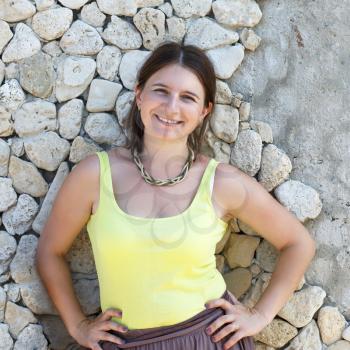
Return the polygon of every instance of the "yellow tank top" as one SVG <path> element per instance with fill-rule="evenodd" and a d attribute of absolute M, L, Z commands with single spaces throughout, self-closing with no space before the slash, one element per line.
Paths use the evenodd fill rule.
<path fill-rule="evenodd" d="M 217 216 L 211 200 L 211 195 L 215 171 L 218 162 L 214 159 L 210 159 L 194 198 L 186 210 L 175 216 L 159 218 L 143 218 L 127 214 L 118 205 L 113 192 L 111 171 L 108 155 L 105 151 L 96 152 L 100 161 L 100 195 L 98 209 L 90 218 L 87 224 L 87 229 L 91 243 L 99 282 L 101 309 L 117 308 L 123 311 L 122 318 L 111 319 L 132 329 L 139 329 L 170 325 L 186 320 L 205 309 L 204 305 L 208 300 L 221 297 L 226 288 L 226 284 L 220 272 L 216 269 L 215 248 L 227 229 L 228 224 Z"/>

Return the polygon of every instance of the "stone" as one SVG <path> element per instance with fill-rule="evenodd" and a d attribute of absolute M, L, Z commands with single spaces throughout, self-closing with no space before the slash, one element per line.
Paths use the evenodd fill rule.
<path fill-rule="evenodd" d="M 12 350 L 13 348 L 13 340 L 9 333 L 9 328 L 7 324 L 0 323 L 0 330 L 1 348 L 3 350 Z"/>
<path fill-rule="evenodd" d="M 208 49 L 207 54 L 213 64 L 215 71 L 216 76 L 221 79 L 229 79 L 242 62 L 244 57 L 244 49 L 241 44 L 237 44 L 233 46 L 226 46 L 209 50 Z"/>
<path fill-rule="evenodd" d="M 216 268 L 221 272 L 219 273 L 223 273 L 224 268 L 225 258 L 221 255 L 216 255 Z"/>
<path fill-rule="evenodd" d="M 225 258 L 226 258 L 230 268 L 243 267 L 248 267 L 251 265 L 254 255 L 255 251 L 258 246 L 260 242 L 260 238 L 256 237 L 252 237 L 241 234 L 231 233 L 229 240 L 225 247 L 224 254 Z"/>
<path fill-rule="evenodd" d="M 106 28 L 101 35 L 104 40 L 108 43 L 116 46 L 121 49 L 131 50 L 140 48 L 142 44 L 142 39 L 141 35 L 134 26 L 130 23 L 116 16 L 112 16 L 111 19 Z"/>
<path fill-rule="evenodd" d="M 317 323 L 320 331 L 322 342 L 327 345 L 330 345 L 339 340 L 340 340 L 347 323 L 343 315 L 339 311 L 337 307 L 329 306 L 324 306 L 319 310 L 318 314 Z"/>
<path fill-rule="evenodd" d="M 97 279 L 79 279 L 73 283 L 74 290 L 82 307 L 84 314 L 89 315 L 96 313 L 100 310 L 99 285 Z"/>
<path fill-rule="evenodd" d="M 48 131 L 34 136 L 28 137 L 24 140 L 24 145 L 26 154 L 31 161 L 39 168 L 44 169 L 49 171 L 53 171 L 57 169 L 62 161 L 68 156 L 70 147 L 70 143 L 66 140 L 60 137 L 56 133 L 52 131 Z"/>
<path fill-rule="evenodd" d="M 119 125 L 121 126 L 124 132 L 125 132 L 126 125 L 126 121 L 132 105 L 133 101 L 135 97 L 135 93 L 132 91 L 126 91 L 123 93 L 118 95 L 115 108 L 116 113 Z"/>
<path fill-rule="evenodd" d="M 19 65 L 20 79 L 20 83 L 23 89 L 27 91 L 31 94 L 37 97 L 46 98 L 50 96 L 52 92 L 55 78 L 53 65 L 52 58 L 48 55 L 39 51 L 38 53 L 28 58 L 22 60 Z"/>
<path fill-rule="evenodd" d="M 238 219 L 237 221 L 238 227 L 239 225 L 239 230 L 250 236 L 258 236 L 260 235 L 249 226 L 249 225 L 242 221 Z"/>
<path fill-rule="evenodd" d="M 0 58 L 0 85 L 1 85 L 5 76 L 5 65 Z M 1 54 L 1 49 L 0 52 Z"/>
<path fill-rule="evenodd" d="M 88 98 L 86 108 L 89 112 L 99 112 L 110 111 L 114 109 L 117 97 L 119 93 L 122 89 L 122 84 L 112 82 L 107 80 L 99 79 L 94 79 L 90 86 Z"/>
<path fill-rule="evenodd" d="M 268 241 L 265 239 L 263 239 L 256 251 L 256 258 L 259 264 L 264 270 L 269 272 L 273 272 L 279 255 L 279 251 Z"/>
<path fill-rule="evenodd" d="M 12 39 L 13 35 L 13 34 L 9 26 L 5 21 L 1 20 L 0 21 L 0 54 L 1 54 L 4 48 L 11 39 Z M 0 84 L 2 80 L 3 79 L 0 79 Z"/>
<path fill-rule="evenodd" d="M 83 101 L 79 99 L 72 99 L 61 106 L 58 113 L 59 134 L 64 138 L 68 140 L 74 139 L 79 133 L 81 128 L 82 120 L 84 105 Z"/>
<path fill-rule="evenodd" d="M 4 319 L 4 314 L 6 306 L 7 296 L 5 291 L 1 286 L 0 289 L 0 321 L 1 323 Z"/>
<path fill-rule="evenodd" d="M 345 329 L 344 330 L 342 334 L 342 338 L 343 338 L 348 341 L 350 341 L 350 326 L 349 326 Z"/>
<path fill-rule="evenodd" d="M 53 8 L 47 10 L 36 13 L 33 18 L 32 23 L 32 28 L 43 40 L 50 41 L 59 38 L 67 31 L 71 24 L 73 19 L 73 11 L 67 8 Z"/>
<path fill-rule="evenodd" d="M 272 143 L 273 141 L 273 134 L 270 125 L 264 122 L 255 120 L 251 120 L 250 123 L 251 128 L 255 131 L 259 133 L 261 137 L 263 142 L 268 143 Z"/>
<path fill-rule="evenodd" d="M 22 21 L 33 16 L 36 11 L 32 3 L 28 0 L 16 0 L 15 2 L 10 0 L 0 0 L 0 19 L 1 19 L 7 22 L 17 22 Z"/>
<path fill-rule="evenodd" d="M 101 12 L 96 3 L 95 1 L 84 6 L 81 11 L 81 19 L 86 23 L 92 26 L 97 27 L 103 27 L 106 19 L 106 15 Z"/>
<path fill-rule="evenodd" d="M 11 154 L 17 157 L 22 157 L 20 156 L 24 155 L 24 146 L 23 141 L 21 138 L 17 137 L 13 137 L 13 138 L 8 139 L 9 144 L 11 148 Z"/>
<path fill-rule="evenodd" d="M 350 350 L 350 341 L 340 340 L 331 345 L 326 349 L 330 350 Z"/>
<path fill-rule="evenodd" d="M 259 170 L 261 162 L 262 144 L 261 138 L 259 134 L 252 130 L 244 130 L 239 132 L 232 149 L 230 160 L 231 164 L 235 165 L 244 172 L 251 176 L 255 176 Z"/>
<path fill-rule="evenodd" d="M 62 5 L 71 9 L 77 10 L 78 9 L 79 9 L 89 1 L 90 0 L 58 0 Z"/>
<path fill-rule="evenodd" d="M 85 122 L 84 128 L 87 133 L 95 142 L 100 143 L 104 143 L 111 144 L 117 141 L 120 135 L 121 131 L 120 127 L 115 118 L 112 114 L 106 113 L 90 113 Z"/>
<path fill-rule="evenodd" d="M 56 196 L 66 177 L 69 173 L 69 168 L 67 162 L 62 162 L 59 167 L 47 193 L 41 205 L 40 210 L 38 214 L 35 218 L 33 222 L 32 227 L 34 231 L 40 234 L 48 218 L 52 208 L 54 200 L 55 200 Z"/>
<path fill-rule="evenodd" d="M 59 102 L 63 102 L 74 98 L 82 94 L 87 87 L 88 87 L 94 76 L 96 67 L 96 64 L 94 60 L 90 58 L 78 57 L 70 56 L 60 61 L 58 67 L 56 85 L 56 97 Z"/>
<path fill-rule="evenodd" d="M 203 17 L 207 15 L 210 11 L 211 9 L 212 1 L 210 0 L 171 0 L 171 3 L 175 12 L 178 17 L 187 18 L 189 18 L 193 16 L 198 17 Z"/>
<path fill-rule="evenodd" d="M 60 56 L 62 53 L 62 51 L 59 45 L 59 42 L 57 41 L 52 41 L 50 42 L 49 42 L 42 47 L 42 51 L 50 55 L 50 56 L 55 58 Z"/>
<path fill-rule="evenodd" d="M 214 49 L 225 45 L 229 45 L 238 42 L 239 36 L 235 31 L 228 29 L 224 28 L 217 23 L 211 18 L 204 17 L 194 20 L 188 27 L 184 42 L 187 45 L 194 45 L 204 50 Z"/>
<path fill-rule="evenodd" d="M 224 248 L 230 237 L 231 233 L 231 232 L 228 226 L 224 235 L 220 241 L 216 244 L 215 253 L 215 254 L 219 254 L 223 252 Z M 220 256 L 224 257 L 223 255 Z"/>
<path fill-rule="evenodd" d="M 10 263 L 16 252 L 17 244 L 15 238 L 10 235 L 6 231 L 0 230 L 0 274 L 1 274 L 6 271 Z M 6 299 L 6 294 L 5 296 L 3 292 L 2 294 L 2 290 L 0 287 L 0 300 L 2 300 Z M 0 321 L 2 320 L 1 315 L 1 311 L 0 312 Z M 0 305 L 3 305 L 2 304 L 0 301 Z"/>
<path fill-rule="evenodd" d="M 48 343 L 43 333 L 42 326 L 40 325 L 29 324 L 28 326 L 21 331 L 14 346 L 13 350 L 17 350 L 30 349 L 32 350 L 37 349 L 44 350 L 48 349 L 47 346 Z"/>
<path fill-rule="evenodd" d="M 267 325 L 264 329 L 254 336 L 254 339 L 274 348 L 280 348 L 287 344 L 291 339 L 295 337 L 298 333 L 297 329 L 288 323 L 275 317 L 271 323 Z"/>
<path fill-rule="evenodd" d="M 136 82 L 138 70 L 139 70 L 144 62 L 148 57 L 151 53 L 149 51 L 135 50 L 130 50 L 125 53 L 122 58 L 119 68 L 119 75 L 121 79 L 124 86 L 129 90 L 133 90 Z"/>
<path fill-rule="evenodd" d="M 239 109 L 240 121 L 248 121 L 250 112 L 250 103 L 242 101 L 240 104 Z"/>
<path fill-rule="evenodd" d="M 274 191 L 277 199 L 302 222 L 304 222 L 309 219 L 313 219 L 317 217 L 320 213 L 322 208 L 322 203 L 319 197 L 318 192 L 311 187 L 304 184 L 298 181 L 292 180 L 288 180 L 283 183 L 277 187 Z"/>
<path fill-rule="evenodd" d="M 223 277 L 226 283 L 228 290 L 232 292 L 237 299 L 239 299 L 243 294 L 247 292 L 251 285 L 252 279 L 252 275 L 249 269 L 248 269 L 240 267 L 224 274 Z"/>
<path fill-rule="evenodd" d="M 252 29 L 244 28 L 241 33 L 240 36 L 241 41 L 245 48 L 251 51 L 255 51 L 258 46 L 260 45 L 261 39 Z"/>
<path fill-rule="evenodd" d="M 48 185 L 43 177 L 36 167 L 31 162 L 25 161 L 15 156 L 11 156 L 9 166 L 9 176 L 13 182 L 13 186 L 18 193 L 26 193 L 34 197 L 41 197 L 46 194 L 48 189 Z"/>
<path fill-rule="evenodd" d="M 223 163 L 228 164 L 230 159 L 230 154 L 231 150 L 229 145 L 227 143 L 220 140 L 213 143 L 212 149 L 216 160 Z"/>
<path fill-rule="evenodd" d="M 11 117 L 11 113 L 7 111 L 5 107 L 1 105 L 0 106 L 0 137 L 5 137 L 10 136 L 12 135 L 14 131 L 13 122 Z"/>
<path fill-rule="evenodd" d="M 25 95 L 21 87 L 16 79 L 11 79 L 6 82 L 0 88 L 0 105 L 2 105 L 7 111 L 12 113 L 13 112 L 17 110 L 23 103 L 25 99 Z"/>
<path fill-rule="evenodd" d="M 223 81 L 217 79 L 216 82 L 216 91 L 215 102 L 218 104 L 230 104 L 232 99 L 232 94 L 230 89 L 227 83 Z"/>
<path fill-rule="evenodd" d="M 287 321 L 295 327 L 300 328 L 306 326 L 312 319 L 317 310 L 321 307 L 323 303 L 326 296 L 326 292 L 320 287 L 316 286 L 311 286 L 298 291 L 293 293 L 287 302 L 281 309 L 278 313 L 278 317 L 279 316 Z"/>
<path fill-rule="evenodd" d="M 165 40 L 168 41 L 174 41 L 178 43 L 181 43 L 186 33 L 186 25 L 185 21 L 181 18 L 176 17 L 166 18 L 166 24 L 167 32 L 166 30 Z"/>
<path fill-rule="evenodd" d="M 210 120 L 210 126 L 215 136 L 228 143 L 233 143 L 236 139 L 238 134 L 238 130 L 239 118 L 237 109 L 234 108 L 229 105 L 216 104 L 213 113 Z"/>
<path fill-rule="evenodd" d="M 27 308 L 17 305 L 9 300 L 6 305 L 5 321 L 9 326 L 9 331 L 12 336 L 16 339 L 21 331 L 30 323 L 36 323 L 37 320 L 31 311 Z"/>
<path fill-rule="evenodd" d="M 316 322 L 313 320 L 302 329 L 299 333 L 284 350 L 301 350 L 305 349 L 312 350 L 322 350 L 322 344 L 320 338 L 319 330 L 318 330 Z"/>
<path fill-rule="evenodd" d="M 214 15 L 215 19 L 220 23 L 234 28 L 239 27 L 253 27 L 258 24 L 262 16 L 262 14 L 258 4 L 253 0 L 217 0 L 212 3 L 212 8 Z"/>
<path fill-rule="evenodd" d="M 292 169 L 292 165 L 289 158 L 282 150 L 278 149 L 275 145 L 270 144 L 263 148 L 262 154 L 261 167 L 258 176 L 259 183 L 264 186 L 267 191 L 270 191 L 285 181 L 288 177 Z"/>
<path fill-rule="evenodd" d="M 71 147 L 69 157 L 69 161 L 73 162 L 74 163 L 78 163 L 83 159 L 89 155 L 94 154 L 94 153 L 102 150 L 102 148 L 98 145 L 93 142 L 86 139 L 80 136 L 77 136 L 73 141 Z"/>
<path fill-rule="evenodd" d="M 18 61 L 25 58 L 29 57 L 40 51 L 41 47 L 40 41 L 34 33 L 30 27 L 23 23 L 17 23 L 15 30 L 15 34 L 14 36 L 5 49 L 2 55 L 2 59 L 4 63 L 9 63 L 14 61 Z"/>
<path fill-rule="evenodd" d="M 143 8 L 133 17 L 133 21 L 138 30 L 140 31 L 143 39 L 143 45 L 146 49 L 150 50 L 154 50 L 157 46 L 163 42 L 165 38 L 165 14 L 161 11 L 156 9 L 150 8 Z"/>
<path fill-rule="evenodd" d="M 18 197 L 16 205 L 4 212 L 2 217 L 3 223 L 8 233 L 12 235 L 21 235 L 29 230 L 37 212 L 39 206 L 33 198 L 27 194 L 22 194 Z"/>
<path fill-rule="evenodd" d="M 35 135 L 41 133 L 42 131 L 55 130 L 57 129 L 56 107 L 55 104 L 42 100 L 37 99 L 31 102 L 24 103 L 13 115 L 14 122 L 14 126 L 17 134 L 21 137 Z"/>
<path fill-rule="evenodd" d="M 97 71 L 100 76 L 101 77 L 107 80 L 114 81 L 118 80 L 118 71 L 122 55 L 121 51 L 116 47 L 107 45 L 101 50 L 97 56 L 96 63 L 97 67 Z"/>
<path fill-rule="evenodd" d="M 169 18 L 173 16 L 173 9 L 170 3 L 165 3 L 163 4 L 159 6 L 158 5 L 158 9 L 162 11 L 166 16 L 167 17 Z"/>
<path fill-rule="evenodd" d="M 98 6 L 101 11 L 106 14 L 111 15 L 132 16 L 136 15 L 137 9 L 137 1 L 135 0 L 122 0 L 124 1 L 116 0 L 96 0 Z"/>
<path fill-rule="evenodd" d="M 54 0 L 34 0 L 36 5 L 37 10 L 40 11 L 44 11 L 51 7 L 51 6 L 55 4 L 56 1 Z"/>
<path fill-rule="evenodd" d="M 14 283 L 8 283 L 4 285 L 4 290 L 5 290 L 7 294 L 8 300 L 13 302 L 15 303 L 19 301 L 20 301 L 20 289 L 18 284 Z M 8 237 L 11 237 L 14 241 L 14 238 L 10 236 Z"/>
<path fill-rule="evenodd" d="M 87 24 L 80 20 L 75 20 L 72 24 L 62 37 L 60 41 L 60 46 L 65 53 L 69 55 L 83 55 L 88 56 L 97 54 L 103 47 L 103 41 L 95 28 Z"/>
<path fill-rule="evenodd" d="M 136 2 L 138 7 L 142 8 L 143 7 L 150 7 L 159 6 L 163 4 L 164 4 L 164 0 L 137 0 Z"/>
<path fill-rule="evenodd" d="M 19 68 L 19 64 L 14 62 L 11 63 L 9 63 L 5 68 L 5 72 L 4 70 L 5 76 L 5 80 L 15 79 L 18 81 L 19 81 L 20 75 Z"/>
<path fill-rule="evenodd" d="M 17 249 L 16 254 L 10 264 L 11 276 L 16 283 L 25 283 L 32 282 L 38 279 L 39 277 L 35 267 L 35 258 L 36 250 L 38 242 L 38 238 L 32 234 L 28 234 L 22 236 L 19 241 Z"/>
<path fill-rule="evenodd" d="M 2 176 L 6 177 L 8 173 L 8 163 L 10 155 L 10 148 L 7 142 L 1 139 L 0 140 L 0 176 Z"/>
<path fill-rule="evenodd" d="M 8 208 L 15 204 L 17 199 L 17 195 L 14 189 L 12 184 L 12 180 L 9 178 L 4 177 L 0 177 L 0 212 L 6 211 Z"/>

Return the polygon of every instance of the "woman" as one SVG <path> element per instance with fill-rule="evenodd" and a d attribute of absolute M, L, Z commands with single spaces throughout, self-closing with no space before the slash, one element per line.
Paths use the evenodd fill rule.
<path fill-rule="evenodd" d="M 269 324 L 297 287 L 315 252 L 315 244 L 308 232 L 291 213 L 282 206 L 253 178 L 231 165 L 220 163 L 199 153 L 201 142 L 215 104 L 216 82 L 213 67 L 204 52 L 193 46 L 165 43 L 152 52 L 138 73 L 134 102 L 130 110 L 126 127 L 129 141 L 126 148 L 120 147 L 90 155 L 75 167 L 62 185 L 40 238 L 37 254 L 37 269 L 70 334 L 83 346 L 94 350 L 127 348 L 141 350 L 159 349 L 176 350 L 230 349 L 241 350 L 254 349 L 252 336 Z M 225 232 L 229 220 L 234 217 L 240 219 L 274 245 L 281 253 L 269 285 L 254 308 L 245 307 L 226 288 L 225 282 L 215 265 L 215 247 Z M 86 222 L 92 246 L 99 280 L 102 313 L 93 319 L 85 317 L 74 293 L 67 264 L 63 258 Z"/>

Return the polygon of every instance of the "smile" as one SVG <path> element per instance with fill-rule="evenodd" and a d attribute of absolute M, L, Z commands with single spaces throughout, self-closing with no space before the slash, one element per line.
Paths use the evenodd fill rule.
<path fill-rule="evenodd" d="M 159 121 L 163 124 L 169 126 L 177 125 L 183 123 L 182 121 L 176 121 L 170 120 L 160 117 L 159 116 L 155 114 L 155 116 L 158 120 Z"/>

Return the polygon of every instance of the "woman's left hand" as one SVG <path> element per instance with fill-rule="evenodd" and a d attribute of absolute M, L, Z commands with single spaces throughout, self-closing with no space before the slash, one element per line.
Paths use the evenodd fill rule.
<path fill-rule="evenodd" d="M 223 350 L 227 350 L 234 346 L 239 340 L 245 337 L 257 334 L 270 323 L 265 316 L 255 309 L 253 308 L 248 308 L 237 300 L 237 304 L 233 304 L 222 298 L 207 301 L 206 305 L 207 309 L 215 307 L 220 307 L 225 310 L 225 315 L 219 317 L 205 329 L 208 335 L 212 335 L 217 330 L 225 324 L 227 324 L 222 329 L 212 336 L 212 341 L 217 342 L 229 334 L 234 333 L 223 346 Z"/>

